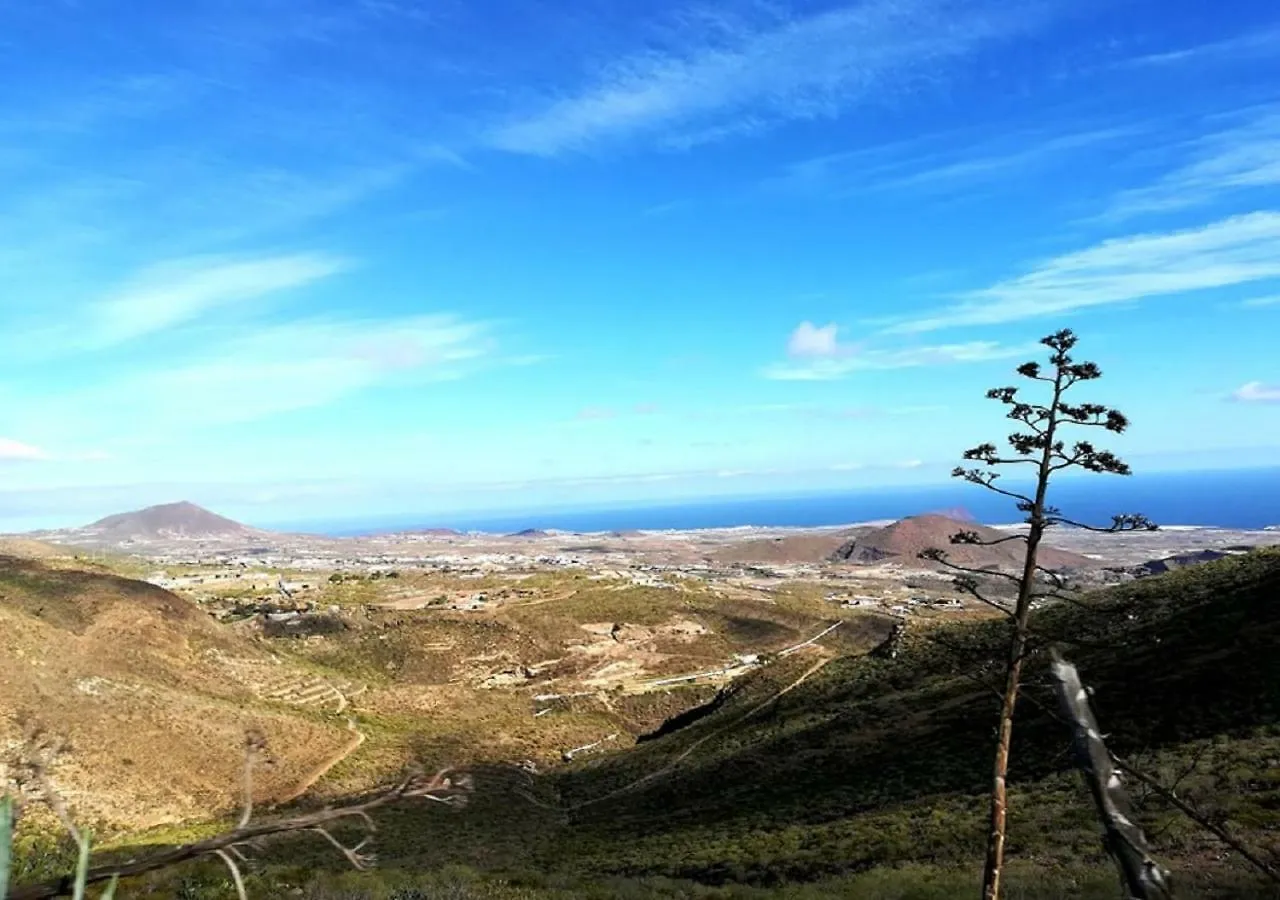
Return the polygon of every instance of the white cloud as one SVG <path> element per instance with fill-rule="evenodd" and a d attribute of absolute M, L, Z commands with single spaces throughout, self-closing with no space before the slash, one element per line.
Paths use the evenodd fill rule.
<path fill-rule="evenodd" d="M 221 308 L 257 300 L 275 293 L 304 286 L 342 271 L 347 265 L 343 260 L 320 254 L 297 254 L 253 259 L 194 258 L 169 262 L 151 267 L 94 308 L 95 323 L 88 338 L 96 345 L 111 345 L 181 325 Z"/>
<path fill-rule="evenodd" d="M 1226 39 L 1177 50 L 1143 55 L 1126 60 L 1123 65 L 1131 67 L 1160 67 L 1193 63 L 1216 62 L 1223 60 L 1239 62 L 1254 57 L 1273 60 L 1280 51 L 1280 28 L 1272 28 L 1242 34 Z"/>
<path fill-rule="evenodd" d="M 1270 386 L 1258 381 L 1254 381 L 1245 384 L 1232 394 L 1234 400 L 1245 402 L 1280 403 L 1280 386 Z"/>
<path fill-rule="evenodd" d="M 1252 298 L 1242 301 L 1241 306 L 1248 308 L 1261 308 L 1275 306 L 1280 306 L 1280 294 Z"/>
<path fill-rule="evenodd" d="M 1159 213 L 1206 204 L 1218 197 L 1233 191 L 1280 186 L 1280 106 L 1270 106 L 1246 124 L 1206 135 L 1191 143 L 1187 161 L 1152 185 L 1119 193 L 1107 215 L 1114 219 L 1148 213 Z"/>
<path fill-rule="evenodd" d="M 0 462 L 13 461 L 43 461 L 51 458 L 50 454 L 41 448 L 9 438 L 0 437 Z"/>
<path fill-rule="evenodd" d="M 1198 228 L 1165 233 L 1149 233 L 1108 240 L 1084 250 L 1049 259 L 1026 274 L 963 295 L 959 303 L 886 328 L 889 333 L 918 333 L 959 326 L 986 325 L 1056 315 L 1078 309 L 1255 282 L 1280 277 L 1280 213 L 1267 211 L 1232 217 Z"/>
<path fill-rule="evenodd" d="M 1133 135 L 1136 127 L 1128 126 L 1051 134 L 1043 131 L 1025 131 L 992 138 L 967 131 L 951 131 L 859 150 L 829 154 L 792 163 L 781 176 L 764 182 L 765 188 L 828 197 L 892 190 L 912 190 L 925 191 L 954 190 L 958 184 L 1003 183 L 1020 174 L 1038 172 L 1069 159 L 1074 154 Z"/>
<path fill-rule="evenodd" d="M 496 348 L 486 325 L 446 316 L 420 316 L 385 320 L 321 318 L 260 327 L 231 342 L 212 347 L 204 355 L 175 365 L 137 372 L 70 395 L 47 398 L 42 405 L 64 419 L 95 421 L 110 412 L 104 428 L 168 429 L 180 421 L 187 427 L 254 420 L 294 410 L 323 406 L 372 387 L 387 384 L 418 384 L 458 378 L 486 362 Z M 119 397 L 129 397 L 129 404 L 119 404 Z"/>
<path fill-rule="evenodd" d="M 830 324 L 819 327 L 808 321 L 804 321 L 793 331 L 788 340 L 787 347 L 787 354 L 794 358 L 826 358 L 847 355 L 852 349 L 840 343 L 838 337 L 838 325 Z"/>
<path fill-rule="evenodd" d="M 879 101 L 931 78 L 946 64 L 973 54 L 987 44 L 1022 33 L 1034 25 L 1045 5 L 1020 4 L 1014 12 L 1005 6 L 953 0 L 870 0 L 804 17 L 786 15 L 759 4 L 768 17 L 749 22 L 720 15 L 709 28 L 678 45 L 635 55 L 611 65 L 587 88 L 545 101 L 541 109 L 509 119 L 487 134 L 490 145 L 513 152 L 546 155 L 586 149 L 605 141 L 647 136 L 671 147 L 710 141 L 763 128 L 780 121 L 835 116 L 853 104 L 870 99 Z"/>
<path fill-rule="evenodd" d="M 1035 345 L 1009 346 L 990 341 L 972 341 L 974 342 L 912 347 L 889 350 L 867 350 L 839 358 L 817 358 L 804 363 L 778 363 L 766 367 L 762 373 L 767 379 L 790 381 L 819 381 L 838 380 L 858 371 L 900 369 L 913 367 L 989 361 L 1023 355 L 1035 351 Z"/>

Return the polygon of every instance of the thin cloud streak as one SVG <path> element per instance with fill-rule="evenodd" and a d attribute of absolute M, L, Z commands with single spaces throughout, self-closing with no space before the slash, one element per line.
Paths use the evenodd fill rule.
<path fill-rule="evenodd" d="M 1062 164 L 1077 153 L 1132 137 L 1140 129 L 1135 126 L 1083 130 L 1065 133 L 1023 132 L 1000 140 L 972 143 L 960 150 L 953 149 L 961 142 L 972 142 L 972 134 L 947 134 L 906 142 L 821 156 L 795 162 L 780 176 L 762 183 L 765 190 L 840 198 L 859 193 L 910 190 L 926 192 L 952 188 L 958 183 L 974 184 L 999 181 Z M 939 149 L 926 149 L 935 144 Z"/>
<path fill-rule="evenodd" d="M 1272 106 L 1246 124 L 1209 134 L 1191 142 L 1188 162 L 1148 186 L 1122 192 L 1115 199 L 1106 215 L 1107 219 L 1120 219 L 1146 214 L 1163 213 L 1207 204 L 1227 194 L 1248 190 L 1280 187 L 1280 106 Z"/>
<path fill-rule="evenodd" d="M 1013 12 L 993 6 L 984 10 L 953 0 L 872 0 L 804 18 L 774 18 L 768 22 L 719 21 L 715 30 L 689 45 L 632 56 L 608 68 L 591 87 L 547 101 L 540 110 L 514 116 L 485 135 L 488 145 L 509 152 L 548 156 L 589 149 L 604 142 L 648 136 L 667 146 L 686 146 L 762 129 L 787 120 L 833 117 L 854 104 L 912 88 L 916 82 L 992 43 L 1029 31 L 1041 20 L 1042 3 Z"/>
<path fill-rule="evenodd" d="M 765 367 L 762 374 L 766 379 L 788 381 L 824 381 L 839 380 L 859 371 L 888 370 L 925 366 L 983 362 L 1023 355 L 1035 349 L 1033 345 L 1004 345 L 991 341 L 972 342 L 907 348 L 894 350 L 867 350 L 845 357 L 818 358 L 801 363 L 779 363 Z"/>
<path fill-rule="evenodd" d="M 110 346 L 182 325 L 224 308 L 260 300 L 269 295 L 305 286 L 339 273 L 350 266 L 345 260 L 322 254 L 295 254 L 283 256 L 244 259 L 200 258 L 173 261 L 151 267 L 113 295 L 97 304 L 93 311 L 96 322 L 88 338 L 96 346 Z"/>
<path fill-rule="evenodd" d="M 201 427 L 256 420 L 297 410 L 321 407 L 370 388 L 383 385 L 417 385 L 460 378 L 484 365 L 495 364 L 496 344 L 487 325 L 440 314 L 384 320 L 366 320 L 330 317 L 263 326 L 237 339 L 211 348 L 198 358 L 127 374 L 85 390 L 39 398 L 42 415 L 92 424 L 107 418 L 103 430 L 119 431 L 123 424 L 142 432 L 178 421 Z M 129 404 L 119 405 L 119 397 L 129 397 Z"/>
<path fill-rule="evenodd" d="M 1227 218 L 1199 228 L 1163 233 L 1149 233 L 1108 240 L 1087 249 L 1049 259 L 1026 274 L 962 295 L 958 303 L 885 328 L 886 333 L 920 333 L 961 326 L 990 325 L 1045 317 L 1081 309 L 1250 283 L 1280 277 L 1280 212 L 1260 212 Z"/>
<path fill-rule="evenodd" d="M 42 448 L 9 438 L 0 437 L 0 462 L 25 461 L 41 461 L 51 459 L 50 454 Z"/>
<path fill-rule="evenodd" d="M 1280 294 L 1253 298 L 1242 301 L 1241 306 L 1248 308 L 1263 308 L 1276 306 L 1280 306 Z"/>
<path fill-rule="evenodd" d="M 1237 62 L 1255 58 L 1272 59 L 1280 52 L 1280 27 L 1242 34 L 1231 38 L 1176 50 L 1143 55 L 1123 61 L 1120 65 L 1124 67 L 1142 68 L 1147 67 L 1162 67 L 1198 63 L 1230 61 Z"/>

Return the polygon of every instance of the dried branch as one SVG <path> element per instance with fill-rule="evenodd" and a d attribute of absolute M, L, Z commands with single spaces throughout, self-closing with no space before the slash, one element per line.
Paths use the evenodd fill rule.
<path fill-rule="evenodd" d="M 1049 669 L 1057 683 L 1057 693 L 1063 714 L 1071 723 L 1076 757 L 1093 797 L 1104 828 L 1106 848 L 1117 862 L 1128 896 L 1142 900 L 1164 900 L 1173 896 L 1171 873 L 1152 857 L 1143 831 L 1134 821 L 1131 807 L 1113 759 L 1104 742 L 1091 707 L 1088 693 L 1081 682 L 1077 670 L 1055 652 Z"/>
<path fill-rule="evenodd" d="M 946 556 L 945 551 L 931 548 L 919 552 L 918 558 L 935 562 L 951 570 L 960 572 L 975 576 L 992 576 L 1004 578 L 1015 584 L 1021 584 L 1021 578 L 1015 575 L 995 569 L 984 569 L 965 566 L 949 561 Z"/>
<path fill-rule="evenodd" d="M 367 836 L 353 847 L 348 847 L 334 837 L 326 827 L 316 827 L 311 829 L 321 835 L 335 848 L 341 853 L 356 870 L 362 871 L 371 867 L 375 861 L 375 856 L 371 853 L 363 855 L 360 851 L 371 842 L 371 837 Z"/>
<path fill-rule="evenodd" d="M 969 482 L 985 488 L 995 493 L 1008 497 L 1028 506 L 1034 504 L 1033 500 L 1025 495 L 1014 491 L 1010 491 L 996 486 L 995 482 L 999 477 L 997 473 L 984 472 L 978 469 L 966 469 L 958 467 L 953 469 L 952 476 Z M 971 458 L 967 455 L 974 451 L 966 451 L 966 458 Z"/>
<path fill-rule="evenodd" d="M 992 599 L 984 595 L 978 587 L 978 580 L 971 574 L 962 574 L 953 579 L 953 586 L 959 592 L 968 594 L 980 602 L 1010 617 L 1014 617 L 1014 611 L 1006 604 Z M 957 569 L 963 568 L 947 562 L 940 551 L 931 551 L 927 550 L 920 554 L 921 558 L 932 559 L 944 565 L 948 565 Z M 970 570 L 961 571 L 974 572 L 982 572 L 982 570 Z"/>
<path fill-rule="evenodd" d="M 1117 533 L 1133 531 L 1155 531 L 1159 529 L 1158 525 L 1142 514 L 1124 514 L 1113 516 L 1113 524 L 1105 527 L 1093 526 L 1069 519 L 1055 512 L 1047 517 L 1046 524 L 1051 525 L 1066 525 L 1098 533 Z"/>
<path fill-rule="evenodd" d="M 88 868 L 83 884 L 90 884 L 152 872 L 202 857 L 217 856 L 227 865 L 243 898 L 243 884 L 235 858 L 245 859 L 241 849 L 261 840 L 285 834 L 309 831 L 321 832 L 356 868 L 363 868 L 372 862 L 372 855 L 360 852 L 370 843 L 375 828 L 370 812 L 391 804 L 413 799 L 425 799 L 457 807 L 465 805 L 474 787 L 471 777 L 446 768 L 430 777 L 414 774 L 392 787 L 361 801 L 295 816 L 254 823 L 249 822 L 245 814 L 252 811 L 247 799 L 237 827 L 218 835 L 117 864 L 105 864 Z M 68 874 L 52 881 L 11 889 L 7 900 L 41 900 L 72 895 L 76 879 Z M 333 823 L 353 819 L 360 821 L 365 827 L 366 837 L 354 847 L 345 847 L 326 830 Z M 65 806 L 54 790 L 45 797 L 59 817 L 66 815 Z M 246 749 L 256 756 L 264 747 L 251 737 L 246 743 Z"/>
<path fill-rule="evenodd" d="M 960 531 L 950 536 L 950 543 L 954 545 L 971 545 L 989 547 L 1013 541 L 1028 541 L 1028 535 L 1017 533 L 994 539 L 983 539 L 976 531 Z"/>
<path fill-rule="evenodd" d="M 217 850 L 214 855 L 218 856 L 225 864 L 229 871 L 233 880 L 239 900 L 247 900 L 247 894 L 242 875 L 236 862 L 226 850 Z"/>
<path fill-rule="evenodd" d="M 1220 825 L 1213 822 L 1177 795 L 1177 787 L 1198 765 L 1205 752 L 1203 747 L 1175 780 L 1172 787 L 1167 787 L 1154 777 L 1114 754 L 1109 755 L 1114 767 L 1137 780 L 1218 839 L 1269 878 L 1280 884 L 1280 873 Z M 1072 728 L 1072 722 L 1057 710 L 1027 690 L 1019 695 L 1054 720 Z M 1002 696 L 1000 690 L 975 673 L 959 668 L 958 673 L 998 698 Z M 954 652 L 963 653 L 969 650 L 944 639 L 937 633 L 929 634 L 929 639 Z"/>
<path fill-rule="evenodd" d="M 1177 795 L 1176 790 L 1165 787 L 1155 778 L 1131 766 L 1120 758 L 1112 756 L 1116 767 L 1146 785 L 1197 824 L 1212 834 L 1273 881 L 1280 883 L 1280 874 L 1274 867 L 1263 860 L 1221 826 L 1213 822 Z M 1186 777 L 1184 773 L 1179 780 Z"/>
<path fill-rule="evenodd" d="M 1061 591 L 1068 587 L 1067 579 L 1059 571 L 1036 564 L 1035 571 L 1047 577 L 1053 584 L 1055 589 Z"/>

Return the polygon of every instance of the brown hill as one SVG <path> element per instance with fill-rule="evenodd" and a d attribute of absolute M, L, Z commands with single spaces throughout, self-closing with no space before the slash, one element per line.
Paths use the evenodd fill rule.
<path fill-rule="evenodd" d="M 351 739 L 340 721 L 324 721 L 315 712 L 264 699 L 280 684 L 307 678 L 265 653 L 249 636 L 217 623 L 190 601 L 149 584 L 102 573 L 54 567 L 40 561 L 0 555 L 0 746 L 17 747 L 25 718 L 70 741 L 72 749 L 53 774 L 79 817 L 108 824 L 145 826 L 202 816 L 235 803 L 245 727 L 254 725 L 266 732 L 278 765 L 260 774 L 259 799 L 286 796 L 317 765 Z"/>
<path fill-rule="evenodd" d="M 891 561 L 910 566 L 928 567 L 934 564 L 917 557 L 921 551 L 931 548 L 946 550 L 948 560 L 960 565 L 977 568 L 1015 568 L 1021 564 L 1025 545 L 1020 541 L 1009 541 L 993 546 L 967 545 L 952 545 L 949 540 L 953 534 L 962 531 L 976 532 L 983 541 L 992 541 L 1009 536 L 1007 532 L 938 515 L 921 515 L 902 519 L 890 525 L 848 540 L 828 557 L 833 562 L 869 563 Z M 1090 567 L 1097 565 L 1087 557 L 1041 544 L 1039 551 L 1039 563 L 1051 569 Z"/>
<path fill-rule="evenodd" d="M 0 555 L 32 559 L 46 559 L 69 556 L 69 551 L 54 544 L 19 536 L 2 536 L 0 540 Z"/>
<path fill-rule="evenodd" d="M 178 537 L 240 537 L 255 533 L 252 528 L 213 513 L 195 504 L 186 501 L 153 506 L 140 510 L 108 516 L 77 531 L 82 535 L 114 540 Z"/>
<path fill-rule="evenodd" d="M 818 563 L 828 560 L 841 548 L 869 530 L 865 528 L 851 528 L 822 533 L 806 533 L 776 537 L 754 538 L 730 543 L 714 552 L 711 557 L 722 564 L 735 562 L 784 564 L 793 563 Z"/>

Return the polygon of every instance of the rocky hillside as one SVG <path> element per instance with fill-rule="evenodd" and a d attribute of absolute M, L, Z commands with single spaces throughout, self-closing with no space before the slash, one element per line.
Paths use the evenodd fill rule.
<path fill-rule="evenodd" d="M 576 868 L 761 883 L 807 880 L 873 867 L 920 863 L 966 865 L 980 858 L 995 701 L 984 683 L 997 677 L 1005 626 L 990 620 L 908 634 L 896 659 L 844 657 L 818 669 L 799 658 L 743 684 L 733 697 L 687 728 L 556 778 L 556 790 L 573 823 L 560 840 L 573 851 L 546 850 L 547 858 L 568 857 Z M 1184 796 L 1258 846 L 1274 849 L 1280 786 L 1273 763 L 1280 751 L 1280 552 L 1263 550 L 1112 588 L 1082 606 L 1062 605 L 1037 612 L 1033 627 L 1044 641 L 1059 641 L 1091 687 L 1112 750 L 1160 776 L 1179 777 Z M 1053 699 L 1042 653 L 1034 655 L 1013 751 L 1010 854 L 1046 870 L 1101 858 L 1090 800 L 1070 762 L 1067 731 L 1051 714 Z M 1139 791 L 1141 819 L 1155 837 L 1156 852 L 1179 868 L 1190 896 L 1264 896 L 1217 889 L 1228 880 L 1223 853 L 1196 826 L 1156 798 Z"/>
<path fill-rule="evenodd" d="M 983 541 L 994 541 L 1008 536 L 1008 532 L 939 515 L 923 515 L 903 519 L 890 525 L 851 538 L 839 546 L 828 558 L 832 562 L 867 563 L 890 561 L 910 566 L 928 567 L 934 564 L 919 558 L 919 553 L 932 547 L 946 550 L 949 560 L 959 565 L 977 568 L 1016 568 L 1021 565 L 1025 544 L 1019 541 L 1008 541 L 992 546 L 968 545 L 951 545 L 950 536 L 962 531 L 976 532 Z M 1095 562 L 1081 555 L 1042 544 L 1039 550 L 1039 564 L 1052 569 L 1093 567 Z"/>
<path fill-rule="evenodd" d="M 15 747 L 27 721 L 69 740 L 75 750 L 58 770 L 59 781 L 88 821 L 136 827 L 206 815 L 235 802 L 245 727 L 262 727 L 276 751 L 279 764 L 262 776 L 263 799 L 285 794 L 315 766 L 350 740 L 341 720 L 324 720 L 315 709 L 289 703 L 289 692 L 273 693 L 307 677 L 269 656 L 249 638 L 220 626 L 191 602 L 152 585 L 104 573 L 63 567 L 44 561 L 0 555 L 0 745 Z"/>
<path fill-rule="evenodd" d="M 200 538 L 229 537 L 244 537 L 255 533 L 254 529 L 211 512 L 195 504 L 186 501 L 153 506 L 140 510 L 108 516 L 76 531 L 79 535 L 111 541 L 148 540 L 179 537 Z"/>

